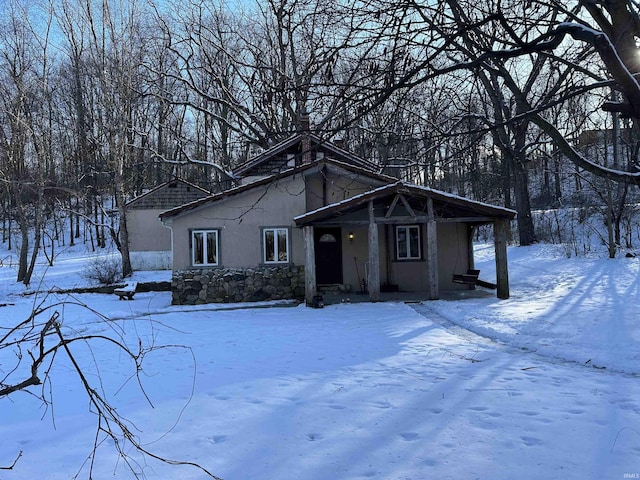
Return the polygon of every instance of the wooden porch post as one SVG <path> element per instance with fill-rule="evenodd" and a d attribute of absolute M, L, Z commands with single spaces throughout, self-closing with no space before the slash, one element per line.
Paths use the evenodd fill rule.
<path fill-rule="evenodd" d="M 368 246 L 369 256 L 369 269 L 367 283 L 370 299 L 375 302 L 379 300 L 380 292 L 380 279 L 379 256 L 378 226 L 375 222 L 374 210 L 373 205 L 373 201 L 370 201 L 368 206 L 369 214 Z"/>
<path fill-rule="evenodd" d="M 313 298 L 316 294 L 316 278 L 315 259 L 314 236 L 314 228 L 311 226 L 303 226 L 303 235 L 305 247 L 305 301 L 307 306 L 312 305 Z"/>
<path fill-rule="evenodd" d="M 467 249 L 468 269 L 471 270 L 475 269 L 474 249 L 473 244 L 474 226 L 469 224 L 465 224 L 467 231 Z M 475 285 L 469 285 L 469 290 L 475 290 Z"/>
<path fill-rule="evenodd" d="M 497 297 L 501 299 L 509 299 L 509 293 L 508 263 L 507 258 L 507 244 L 509 221 L 504 219 L 494 221 L 494 239 L 495 253 L 496 271 L 497 293 Z"/>
<path fill-rule="evenodd" d="M 439 296 L 438 263 L 437 238 L 437 228 L 436 224 L 432 198 L 430 196 L 427 201 L 427 208 L 428 220 L 426 224 L 427 248 L 427 266 L 428 294 L 430 300 L 437 300 Z"/>
<path fill-rule="evenodd" d="M 467 253 L 468 261 L 468 269 L 475 269 L 474 249 L 473 242 L 473 238 L 475 229 L 474 225 L 466 224 L 467 228 L 467 233 L 468 249 Z"/>

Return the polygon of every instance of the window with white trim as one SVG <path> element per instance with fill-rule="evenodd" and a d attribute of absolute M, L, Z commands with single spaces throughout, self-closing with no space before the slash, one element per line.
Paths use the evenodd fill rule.
<path fill-rule="evenodd" d="M 263 263 L 289 263 L 289 228 L 262 228 L 263 254 Z"/>
<path fill-rule="evenodd" d="M 420 225 L 402 225 L 400 226 L 396 226 L 396 254 L 397 260 L 414 260 L 421 259 L 421 244 Z"/>
<path fill-rule="evenodd" d="M 219 230 L 191 230 L 192 262 L 192 266 L 215 266 L 219 265 Z"/>

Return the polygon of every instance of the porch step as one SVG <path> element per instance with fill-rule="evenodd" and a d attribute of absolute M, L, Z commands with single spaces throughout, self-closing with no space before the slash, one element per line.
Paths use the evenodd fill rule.
<path fill-rule="evenodd" d="M 351 292 L 351 286 L 343 284 L 317 284 L 317 290 L 318 294 L 323 295 L 335 295 L 346 294 Z"/>

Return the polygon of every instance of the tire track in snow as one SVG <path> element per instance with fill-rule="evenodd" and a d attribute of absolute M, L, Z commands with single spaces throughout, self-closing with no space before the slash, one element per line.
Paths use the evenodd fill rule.
<path fill-rule="evenodd" d="M 608 373 L 636 378 L 640 378 L 639 373 L 625 371 L 607 367 L 598 367 L 589 363 L 584 363 L 556 356 L 546 355 L 534 349 L 520 346 L 515 346 L 494 337 L 476 332 L 457 324 L 441 315 L 427 304 L 423 303 L 407 304 L 415 311 L 426 318 L 433 321 L 452 334 L 471 342 L 503 352 L 514 355 L 519 354 L 528 354 L 536 357 L 536 359 L 546 363 L 553 364 L 573 365 L 593 371 Z"/>

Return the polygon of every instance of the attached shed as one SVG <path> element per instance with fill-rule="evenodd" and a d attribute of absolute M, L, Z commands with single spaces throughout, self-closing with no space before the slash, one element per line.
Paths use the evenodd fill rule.
<path fill-rule="evenodd" d="M 295 217 L 295 226 L 302 228 L 305 245 L 305 291 L 307 303 L 311 303 L 319 285 L 339 280 L 340 283 L 362 284 L 373 301 L 378 301 L 381 289 L 392 288 L 402 291 L 425 291 L 430 299 L 438 299 L 441 291 L 473 287 L 473 285 L 453 282 L 454 275 L 463 274 L 474 268 L 472 241 L 474 229 L 479 225 L 492 224 L 494 229 L 497 297 L 509 298 L 509 285 L 506 247 L 509 222 L 516 216 L 513 210 L 478 202 L 425 187 L 398 181 Z M 339 256 L 353 257 L 354 267 L 347 270 L 336 262 L 331 262 L 331 249 L 334 244 L 341 249 Z M 332 242 L 333 232 L 346 232 L 347 242 Z"/>
<path fill-rule="evenodd" d="M 127 225 L 129 233 L 129 244 L 131 261 L 133 270 L 156 270 L 171 269 L 172 261 L 172 249 L 171 232 L 159 222 L 158 215 L 163 211 L 209 196 L 210 192 L 182 179 L 177 178 L 156 187 L 149 191 L 129 201 L 126 206 L 127 214 Z"/>

